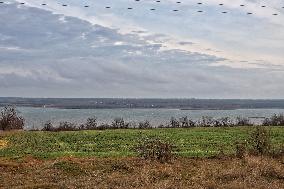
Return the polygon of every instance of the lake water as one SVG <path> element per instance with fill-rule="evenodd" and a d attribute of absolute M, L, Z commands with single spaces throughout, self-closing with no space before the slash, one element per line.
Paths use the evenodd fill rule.
<path fill-rule="evenodd" d="M 167 123 L 171 117 L 181 118 L 179 117 L 187 116 L 193 120 L 198 120 L 202 118 L 202 116 L 207 116 L 215 118 L 228 117 L 233 119 L 239 116 L 246 117 L 269 117 L 274 114 L 284 113 L 284 109 L 248 109 L 226 110 L 190 110 L 168 109 L 67 109 L 45 108 L 18 107 L 20 114 L 25 118 L 26 122 L 26 129 L 37 128 L 42 128 L 43 124 L 49 120 L 56 125 L 57 124 L 62 121 L 67 121 L 74 122 L 79 124 L 85 122 L 87 118 L 95 116 L 97 117 L 99 123 L 110 123 L 114 118 L 123 117 L 125 121 L 134 122 L 138 122 L 140 121 L 149 120 L 151 124 L 156 125 L 163 124 Z M 260 122 L 261 119 L 251 118 L 252 122 L 256 123 Z"/>

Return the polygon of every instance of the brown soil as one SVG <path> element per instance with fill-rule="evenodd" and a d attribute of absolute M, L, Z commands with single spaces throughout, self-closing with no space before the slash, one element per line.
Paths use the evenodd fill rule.
<path fill-rule="evenodd" d="M 284 157 L 276 159 L 265 157 L 254 157 L 250 156 L 243 159 L 232 158 L 214 159 L 199 159 L 179 158 L 174 160 L 170 163 L 164 164 L 147 161 L 137 158 L 121 158 L 117 159 L 111 158 L 61 158 L 54 160 L 40 160 L 32 158 L 26 158 L 23 160 L 14 160 L 0 159 L 0 188 L 99 188 L 121 188 L 125 189 L 130 188 L 159 188 L 163 189 L 170 188 L 178 188 L 215 189 L 220 188 L 241 189 L 245 188 L 284 189 Z"/>

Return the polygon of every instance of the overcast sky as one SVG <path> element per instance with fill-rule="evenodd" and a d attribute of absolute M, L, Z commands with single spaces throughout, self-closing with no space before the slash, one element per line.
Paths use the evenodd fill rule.
<path fill-rule="evenodd" d="M 11 0 L 0 0 L 5 2 L 0 5 L 0 96 L 47 97 L 116 97 L 211 98 L 284 98 L 284 0 L 273 0 L 268 1 L 250 0 L 203 0 L 195 1 L 181 0 L 181 4 L 171 0 L 163 0 L 159 3 L 153 0 L 23 0 L 19 1 Z M 19 2 L 26 2 L 22 6 Z M 112 8 L 106 10 L 107 5 Z"/>

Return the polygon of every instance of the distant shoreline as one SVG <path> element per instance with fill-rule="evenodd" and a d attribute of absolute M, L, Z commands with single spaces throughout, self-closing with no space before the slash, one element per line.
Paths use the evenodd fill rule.
<path fill-rule="evenodd" d="M 163 109 L 176 110 L 185 111 L 192 110 L 190 111 L 207 110 L 217 111 L 220 110 L 245 110 L 264 109 L 283 109 L 284 111 L 284 107 L 282 108 L 269 108 L 271 107 L 265 108 L 226 108 L 222 109 L 218 108 L 169 108 L 171 107 L 163 108 L 159 108 L 155 107 L 151 108 L 152 107 L 147 108 L 139 107 L 134 108 L 132 107 L 115 107 L 111 108 L 93 107 L 64 107 L 48 106 L 46 107 L 42 106 L 24 105 L 7 104 L 7 105 L 0 105 L 0 107 L 4 107 L 8 105 L 14 105 L 17 107 L 28 108 L 42 108 L 53 109 L 57 109 L 76 110 L 102 110 L 125 109 L 143 109 L 147 110 L 156 109 Z"/>
<path fill-rule="evenodd" d="M 28 98 L 6 97 L 0 97 L 0 107 L 8 105 L 12 105 L 20 107 L 48 108 L 67 109 L 167 109 L 190 110 L 226 110 L 249 109 L 284 109 L 284 99 L 259 100 L 245 99 L 156 99 L 158 98 L 153 99 L 116 98 Z"/>

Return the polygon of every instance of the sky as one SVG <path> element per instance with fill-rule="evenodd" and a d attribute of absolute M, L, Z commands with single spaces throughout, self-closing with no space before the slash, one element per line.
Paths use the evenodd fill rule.
<path fill-rule="evenodd" d="M 257 0 L 180 0 L 181 4 L 171 0 L 161 0 L 157 2 L 153 0 L 58 0 L 0 0 L 5 3 L 0 3 L 0 96 L 35 97 L 115 97 L 148 98 L 223 98 L 278 99 L 284 97 L 284 2 L 280 0 L 261 1 Z"/>

